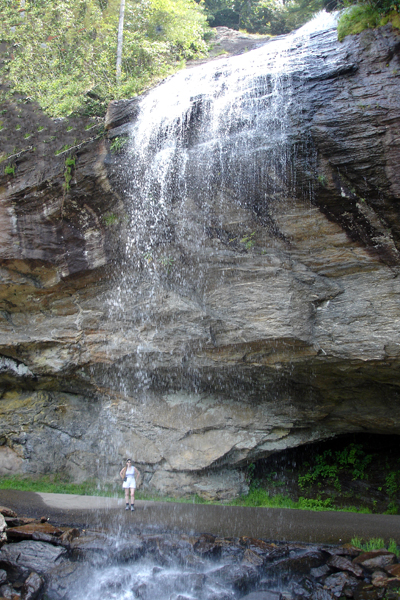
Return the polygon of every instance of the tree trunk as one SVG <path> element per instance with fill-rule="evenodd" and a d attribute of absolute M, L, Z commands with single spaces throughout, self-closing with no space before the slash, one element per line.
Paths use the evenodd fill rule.
<path fill-rule="evenodd" d="M 116 76 L 117 84 L 119 84 L 121 75 L 122 54 L 123 42 L 123 34 L 124 18 L 125 4 L 125 0 L 121 0 L 120 5 L 119 23 L 118 32 L 117 49 L 116 72 Z"/>

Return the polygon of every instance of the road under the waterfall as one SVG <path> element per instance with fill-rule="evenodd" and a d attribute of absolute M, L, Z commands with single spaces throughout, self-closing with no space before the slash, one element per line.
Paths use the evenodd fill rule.
<path fill-rule="evenodd" d="M 290 541 L 325 544 L 340 544 L 350 542 L 353 537 L 364 538 L 381 537 L 387 541 L 393 537 L 400 544 L 400 516 L 363 514 L 327 511 L 317 512 L 290 509 L 228 506 L 164 502 L 136 501 L 135 512 L 125 511 L 125 503 L 123 499 L 62 494 L 24 492 L 12 490 L 0 490 L 0 505 L 6 506 L 14 510 L 21 516 L 40 518 L 47 517 L 52 524 L 75 526 L 86 529 L 102 529 L 112 532 L 120 531 L 136 533 L 165 532 L 177 532 L 191 534 L 207 533 L 225 537 L 237 537 L 246 536 L 275 541 Z"/>

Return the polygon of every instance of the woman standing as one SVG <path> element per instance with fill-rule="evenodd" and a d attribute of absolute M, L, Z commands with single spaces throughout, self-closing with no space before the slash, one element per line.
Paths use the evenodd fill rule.
<path fill-rule="evenodd" d="M 139 474 L 139 472 L 132 464 L 131 459 L 128 459 L 125 467 L 121 470 L 120 475 L 123 480 L 123 489 L 125 489 L 125 499 L 126 505 L 125 509 L 129 511 L 129 488 L 131 495 L 131 511 L 135 511 L 134 504 L 134 500 L 136 485 L 136 478 Z"/>

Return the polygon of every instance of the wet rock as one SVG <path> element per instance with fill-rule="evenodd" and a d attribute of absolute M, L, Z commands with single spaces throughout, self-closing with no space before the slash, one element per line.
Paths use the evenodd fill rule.
<path fill-rule="evenodd" d="M 353 560 L 353 563 L 362 565 L 362 566 L 371 570 L 379 569 L 383 569 L 393 564 L 396 558 L 394 554 L 389 552 L 385 550 L 375 550 L 377 551 L 366 552 L 361 554 Z"/>
<path fill-rule="evenodd" d="M 396 577 L 400 577 L 400 564 L 395 564 L 385 567 L 385 571 L 391 575 Z"/>
<path fill-rule="evenodd" d="M 316 568 L 321 566 L 325 561 L 325 557 L 321 551 L 314 549 L 309 549 L 311 550 L 304 551 L 299 556 L 294 550 L 292 556 L 285 557 L 285 558 L 274 563 L 272 568 L 279 570 L 279 572 L 287 576 L 298 574 L 308 574 L 311 568 Z"/>
<path fill-rule="evenodd" d="M 245 591 L 251 586 L 256 584 L 260 577 L 258 570 L 254 567 L 250 565 L 245 565 L 227 565 L 214 571 L 208 575 L 209 577 L 221 580 L 225 583 L 232 585 L 236 590 Z"/>
<path fill-rule="evenodd" d="M 292 597 L 296 600 L 307 600 L 312 597 L 311 596 L 311 592 L 307 590 L 299 584 L 295 582 L 292 586 L 291 589 L 291 593 Z"/>
<path fill-rule="evenodd" d="M 138 536 L 133 535 L 129 537 L 129 540 L 114 538 L 105 534 L 96 532 L 87 532 L 77 537 L 73 537 L 69 545 L 70 550 L 73 558 L 84 559 L 90 561 L 94 564 L 107 560 L 120 561 L 134 560 L 144 553 L 144 547 L 142 539 Z"/>
<path fill-rule="evenodd" d="M 205 564 L 201 558 L 197 555 L 193 554 L 186 554 L 183 563 L 189 567 L 197 568 L 201 569 L 204 565 Z"/>
<path fill-rule="evenodd" d="M 21 592 L 21 600 L 35 600 L 42 590 L 44 586 L 44 580 L 41 576 L 34 572 L 31 572 L 25 581 L 22 587 Z"/>
<path fill-rule="evenodd" d="M 207 595 L 207 600 L 234 600 L 234 596 L 233 595 L 229 593 L 224 591 L 225 592 L 211 592 L 213 593 Z"/>
<path fill-rule="evenodd" d="M 282 595 L 280 592 L 265 590 L 266 591 L 260 590 L 258 591 L 252 592 L 249 594 L 243 597 L 242 600 L 280 600 L 282 599 Z"/>
<path fill-rule="evenodd" d="M 2 514 L 0 514 L 0 548 L 7 540 L 7 535 L 5 531 L 7 527 L 6 521 L 5 520 Z"/>
<path fill-rule="evenodd" d="M 24 540 L 35 539 L 40 540 L 42 535 L 50 539 L 42 539 L 42 541 L 50 541 L 57 537 L 61 536 L 63 532 L 62 530 L 48 523 L 37 523 L 33 522 L 25 525 L 10 528 L 8 532 L 8 538 L 11 540 Z"/>
<path fill-rule="evenodd" d="M 46 576 L 47 582 L 46 591 L 46 595 L 49 600 L 63 600 L 74 588 L 76 584 L 79 580 L 83 580 L 89 576 L 91 571 L 91 566 L 80 562 L 72 562 L 67 560 L 64 562 L 55 566 L 47 572 Z"/>
<path fill-rule="evenodd" d="M 220 558 L 225 562 L 239 562 L 243 557 L 245 552 L 245 548 L 242 544 L 238 544 L 236 540 L 228 539 L 218 539 L 218 543 L 221 547 L 221 551 Z"/>
<path fill-rule="evenodd" d="M 45 574 L 55 566 L 56 564 L 64 559 L 66 555 L 66 550 L 61 547 L 57 547 L 44 542 L 28 540 L 6 545 L 0 551 L 0 564 L 14 569 L 24 574 L 29 574 L 30 571 L 34 571 L 40 574 Z"/>
<path fill-rule="evenodd" d="M 244 554 L 243 559 L 243 563 L 247 563 L 256 566 L 254 567 L 259 567 L 263 565 L 264 561 L 262 557 L 257 553 L 252 550 L 248 549 L 247 549 Z"/>
<path fill-rule="evenodd" d="M 356 548 L 349 544 L 344 545 L 336 547 L 332 546 L 325 546 L 321 547 L 321 550 L 333 556 L 337 555 L 342 556 L 346 556 L 355 557 L 359 555 L 360 551 Z"/>
<path fill-rule="evenodd" d="M 242 536 L 239 540 L 240 545 L 242 545 L 252 550 L 253 551 L 265 554 L 269 554 L 274 551 L 278 550 L 279 547 L 275 544 L 266 542 L 255 538 L 245 537 L 247 536 Z"/>
<path fill-rule="evenodd" d="M 335 600 L 335 596 L 332 593 L 332 592 L 327 589 L 326 589 L 319 587 L 317 588 L 316 588 L 312 595 L 312 599 L 315 600 Z"/>
<path fill-rule="evenodd" d="M 5 584 L 0 587 L 0 595 L 7 600 L 16 600 L 20 598 L 21 594 L 15 590 L 11 585 Z"/>
<path fill-rule="evenodd" d="M 15 518 L 17 517 L 17 513 L 11 509 L 7 508 L 9 507 L 0 506 L 0 514 L 1 514 L 5 517 Z"/>
<path fill-rule="evenodd" d="M 346 558 L 339 556 L 332 556 L 326 563 L 328 566 L 341 571 L 347 571 L 351 573 L 357 577 L 363 577 L 363 571 L 361 567 L 357 564 L 352 562 Z"/>
<path fill-rule="evenodd" d="M 206 580 L 206 575 L 201 573 L 184 573 L 175 578 L 174 583 L 174 587 L 179 591 L 183 591 L 194 592 L 198 591 L 202 589 Z"/>
<path fill-rule="evenodd" d="M 356 579 L 346 572 L 341 572 L 330 575 L 326 578 L 324 582 L 324 587 L 330 591 L 335 597 L 339 598 L 342 594 L 345 588 L 353 589 L 356 588 L 359 583 L 357 579 Z"/>
<path fill-rule="evenodd" d="M 313 568 L 310 569 L 310 573 L 313 577 L 317 579 L 325 576 L 332 572 L 328 565 L 324 564 L 319 567 Z"/>
<path fill-rule="evenodd" d="M 194 546 L 194 551 L 198 554 L 203 557 L 218 557 L 221 553 L 221 545 L 216 542 L 217 537 L 207 534 L 201 536 Z"/>
<path fill-rule="evenodd" d="M 370 584 L 365 583 L 358 586 L 354 591 L 354 600 L 380 600 L 384 597 L 385 593 L 385 588 L 377 588 Z"/>
<path fill-rule="evenodd" d="M 381 571 L 376 571 L 372 573 L 371 580 L 372 585 L 376 587 L 386 587 L 388 579 L 389 579 L 388 575 L 385 572 Z"/>

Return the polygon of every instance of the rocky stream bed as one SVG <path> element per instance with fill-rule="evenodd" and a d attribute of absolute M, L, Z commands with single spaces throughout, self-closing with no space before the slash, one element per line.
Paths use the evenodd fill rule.
<path fill-rule="evenodd" d="M 385 550 L 363 552 L 352 546 L 322 546 L 297 543 L 282 543 L 244 537 L 232 539 L 205 534 L 198 536 L 163 534 L 127 535 L 122 531 L 112 533 L 101 530 L 86 530 L 73 527 L 55 527 L 45 515 L 39 520 L 22 517 L 7 507 L 0 507 L 0 598 L 11 600 L 33 600 L 41 598 L 48 600 L 124 599 L 163 600 L 283 600 L 353 598 L 357 600 L 393 600 L 400 597 L 400 563 L 395 554 Z"/>

